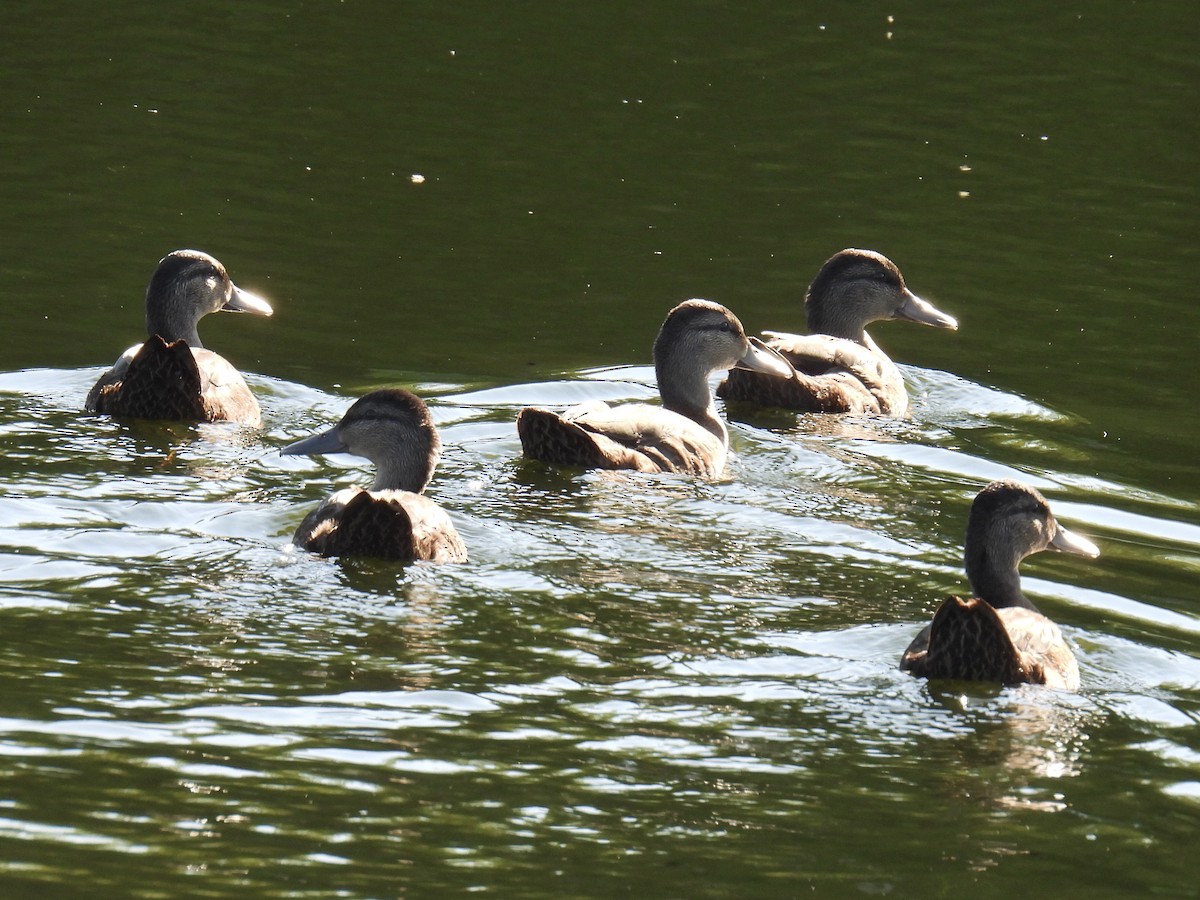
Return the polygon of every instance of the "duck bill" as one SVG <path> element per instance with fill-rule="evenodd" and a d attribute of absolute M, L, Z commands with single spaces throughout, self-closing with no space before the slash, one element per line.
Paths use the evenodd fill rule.
<path fill-rule="evenodd" d="M 755 337 L 749 337 L 749 351 L 735 364 L 735 368 L 743 368 L 789 379 L 794 374 L 794 370 L 784 357 Z"/>
<path fill-rule="evenodd" d="M 292 443 L 280 450 L 281 455 L 307 455 L 348 452 L 348 449 L 338 436 L 336 427 L 326 431 Z"/>
<path fill-rule="evenodd" d="M 894 317 L 911 321 L 921 324 L 952 330 L 958 330 L 958 323 L 955 318 L 944 313 L 928 302 L 917 296 L 905 288 L 905 301 L 897 310 Z"/>
<path fill-rule="evenodd" d="M 1094 559 L 1100 555 L 1100 550 L 1092 541 L 1071 532 L 1056 523 L 1056 531 L 1049 544 L 1052 549 Z"/>
<path fill-rule="evenodd" d="M 230 297 L 222 307 L 222 311 L 245 312 L 270 317 L 273 313 L 273 309 L 267 301 L 257 295 L 233 285 Z"/>

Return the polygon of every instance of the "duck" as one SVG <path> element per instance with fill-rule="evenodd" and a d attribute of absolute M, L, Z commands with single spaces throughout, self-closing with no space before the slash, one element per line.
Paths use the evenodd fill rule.
<path fill-rule="evenodd" d="M 850 248 L 838 252 L 824 263 L 805 295 L 809 336 L 764 330 L 768 345 L 788 361 L 794 371 L 789 379 L 767 378 L 753 372 L 734 369 L 720 385 L 717 394 L 727 401 L 778 407 L 812 413 L 856 413 L 903 417 L 909 409 L 909 399 L 900 370 L 866 332 L 866 326 L 877 321 L 899 319 L 956 331 L 959 322 L 909 290 L 897 265 L 876 251 Z"/>
<path fill-rule="evenodd" d="M 708 300 L 690 299 L 674 307 L 663 322 L 653 346 L 653 359 L 662 406 L 630 404 L 611 406 L 602 402 L 585 403 L 559 414 L 536 407 L 524 407 L 517 416 L 517 428 L 525 457 L 556 465 L 589 469 L 623 469 L 649 473 L 680 473 L 716 479 L 724 471 L 729 443 L 727 427 L 717 412 L 709 381 L 711 374 L 738 365 L 786 379 L 791 373 L 786 362 L 756 339 L 749 338 L 737 317 L 726 307 Z"/>
<path fill-rule="evenodd" d="M 201 317 L 217 311 L 245 312 L 268 317 L 274 313 L 268 301 L 235 285 L 224 266 L 215 258 L 198 250 L 180 249 L 161 258 L 146 289 L 146 341 L 129 348 L 95 384 L 85 399 L 85 411 L 123 418 L 156 419 L 195 422 L 231 422 L 254 427 L 262 426 L 260 406 L 236 368 L 222 357 L 202 345 L 196 328 Z"/>
<path fill-rule="evenodd" d="M 305 517 L 292 538 L 295 545 L 325 557 L 355 556 L 404 561 L 467 562 L 467 549 L 447 513 L 423 493 L 433 475 L 441 452 L 441 438 L 425 403 L 412 392 L 399 388 L 384 388 L 367 393 L 354 402 L 336 425 L 321 433 L 290 443 L 279 452 L 284 455 L 347 453 L 365 458 L 376 464 L 376 476 L 370 488 L 351 487 L 333 493 Z"/>
<path fill-rule="evenodd" d="M 932 620 L 909 645 L 901 659 L 899 668 L 918 677 L 997 682 L 1004 684 L 1032 683 L 1066 691 L 1079 690 L 1079 667 L 1058 626 L 1042 613 L 1021 591 L 1018 566 L 1028 555 L 1049 549 L 1090 558 L 1099 557 L 1100 549 L 1090 540 L 1059 525 L 1044 497 L 1034 488 L 1015 480 L 994 481 L 978 493 L 971 506 L 965 540 L 965 569 L 974 597 L 951 596 L 940 605 Z"/>

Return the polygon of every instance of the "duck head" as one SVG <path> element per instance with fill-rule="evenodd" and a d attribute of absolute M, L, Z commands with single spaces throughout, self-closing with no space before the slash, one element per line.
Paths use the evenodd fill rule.
<path fill-rule="evenodd" d="M 808 327 L 811 333 L 827 334 L 860 342 L 865 342 L 865 327 L 872 322 L 891 319 L 900 319 L 957 331 L 957 320 L 941 311 L 909 290 L 898 267 L 883 255 L 870 250 L 846 249 L 834 255 L 823 266 L 809 288 L 806 301 Z"/>
<path fill-rule="evenodd" d="M 324 432 L 292 443 L 279 451 L 285 455 L 308 455 L 332 453 L 347 453 L 365 458 L 376 464 L 377 472 L 371 491 L 395 489 L 421 493 L 431 479 L 441 452 L 440 437 L 425 402 L 407 390 L 393 388 L 372 391 L 355 402 L 335 426 Z"/>
<path fill-rule="evenodd" d="M 738 367 L 755 370 L 785 378 L 792 377 L 792 368 L 782 357 L 755 338 L 749 338 L 737 317 L 722 305 L 702 299 L 690 299 L 673 308 L 664 321 L 654 344 L 653 353 L 659 390 L 665 407 L 694 417 L 693 412 L 710 409 L 713 403 L 707 380 L 712 373 Z"/>
<path fill-rule="evenodd" d="M 1036 489 L 1016 481 L 993 481 L 977 495 L 971 506 L 965 542 L 965 562 L 967 575 L 975 595 L 996 606 L 1012 605 L 1033 606 L 1020 594 L 1018 568 L 1021 561 L 1033 553 L 1051 549 L 1095 559 L 1100 551 L 1092 541 L 1069 531 L 1058 523 L 1044 497 Z"/>
<path fill-rule="evenodd" d="M 182 339 L 192 348 L 202 348 L 197 329 L 199 319 L 210 313 L 220 311 L 237 311 L 269 316 L 273 313 L 271 306 L 261 297 L 237 287 L 230 278 L 224 266 L 212 256 L 197 250 L 177 250 L 164 257 L 159 263 L 149 282 L 146 295 L 146 323 L 148 335 L 159 335 L 168 343 Z"/>

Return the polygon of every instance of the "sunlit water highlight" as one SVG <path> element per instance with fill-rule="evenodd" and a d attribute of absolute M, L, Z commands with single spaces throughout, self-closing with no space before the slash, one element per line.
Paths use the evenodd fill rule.
<path fill-rule="evenodd" d="M 1147 566 L 1159 585 L 1193 582 L 1200 544 L 1193 502 L 1099 479 L 1077 464 L 1071 419 L 1031 401 L 940 372 L 905 368 L 915 400 L 911 420 L 771 415 L 731 424 L 734 460 L 722 481 L 558 471 L 520 459 L 513 419 L 521 405 L 653 399 L 652 370 L 620 366 L 541 383 L 495 386 L 423 385 L 447 448 L 430 493 L 451 512 L 472 553 L 470 564 L 442 567 L 314 559 L 288 543 L 296 523 L 328 491 L 369 477 L 351 457 L 282 458 L 278 446 L 337 420 L 351 400 L 272 378 L 249 378 L 263 402 L 266 430 L 119 423 L 77 412 L 98 370 L 36 370 L 0 375 L 0 425 L 6 444 L 0 535 L 0 604 L 6 615 L 9 716 L 0 721 L 0 768 L 11 786 L 0 833 L 14 840 L 8 871 L 36 873 L 67 844 L 102 882 L 132 853 L 151 858 L 145 897 L 180 871 L 206 871 L 216 884 L 364 886 L 398 860 L 440 862 L 439 885 L 464 888 L 477 867 L 510 886 L 557 854 L 660 854 L 668 866 L 674 841 L 699 839 L 750 885 L 782 877 L 852 883 L 859 892 L 920 885 L 938 860 L 972 872 L 999 865 L 1056 871 L 1057 862 L 1028 857 L 1031 831 L 1076 831 L 1079 854 L 1136 859 L 1182 884 L 1189 865 L 1167 848 L 1196 813 L 1200 663 L 1188 650 L 1200 623 L 1192 610 L 1145 592 Z M 1095 563 L 1043 554 L 1026 564 L 1025 588 L 1063 628 L 1079 654 L 1085 688 L 1078 695 L 977 685 L 948 692 L 898 673 L 897 656 L 943 596 L 966 588 L 959 557 L 967 505 L 983 482 L 1016 476 L 1043 489 L 1062 519 L 1103 547 Z M 920 818 L 923 837 L 893 841 L 882 856 L 863 844 L 863 823 L 898 814 Z M 570 871 L 551 866 L 545 894 L 572 887 Z M 695 875 L 663 874 L 675 891 Z"/>

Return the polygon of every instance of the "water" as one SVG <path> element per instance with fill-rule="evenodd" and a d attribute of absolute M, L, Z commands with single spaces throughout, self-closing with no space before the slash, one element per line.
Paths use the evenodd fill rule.
<path fill-rule="evenodd" d="M 1194 601 L 1200 551 L 1194 398 L 1196 219 L 1194 22 L 1185 5 L 1105 2 L 1081 11 L 907 3 L 887 11 L 695 5 L 464 9 L 440 6 L 217 4 L 200 13 L 137 3 L 0 10 L 8 73 L 0 83 L 0 201 L 7 321 L 0 378 L 0 679 L 0 881 L 4 896 L 351 896 L 733 896 L 974 894 L 1197 895 L 1192 849 L 1200 820 L 1200 669 Z M 738 413 L 731 427 L 735 455 L 722 481 L 556 471 L 521 460 L 512 418 L 522 405 L 653 398 L 648 345 L 669 306 L 696 294 L 728 303 L 750 328 L 801 329 L 800 295 L 823 258 L 849 245 L 875 247 L 898 261 L 912 288 L 961 320 L 957 334 L 884 323 L 873 334 L 904 366 L 914 412 L 905 422 Z M 965 590 L 960 544 L 970 497 L 997 476 L 1038 485 L 1064 522 L 1102 547 L 1098 561 L 1042 553 L 1024 566 L 1026 589 L 1074 643 L 1084 682 L 1077 696 L 1030 688 L 945 690 L 898 673 L 898 655 L 946 593 Z M 428 398 L 447 449 L 430 491 L 453 515 L 472 562 L 443 567 L 313 559 L 288 545 L 302 515 L 332 489 L 368 479 L 354 459 L 279 457 L 279 446 L 336 420 L 356 395 L 379 384 L 409 385 Z M 201 325 L 206 343 L 241 366 L 263 405 L 265 429 L 124 424 L 78 414 L 90 384 L 140 332 L 143 288 L 155 261 L 174 246 L 200 246 L 277 307 L 272 320 L 212 316 Z"/>

